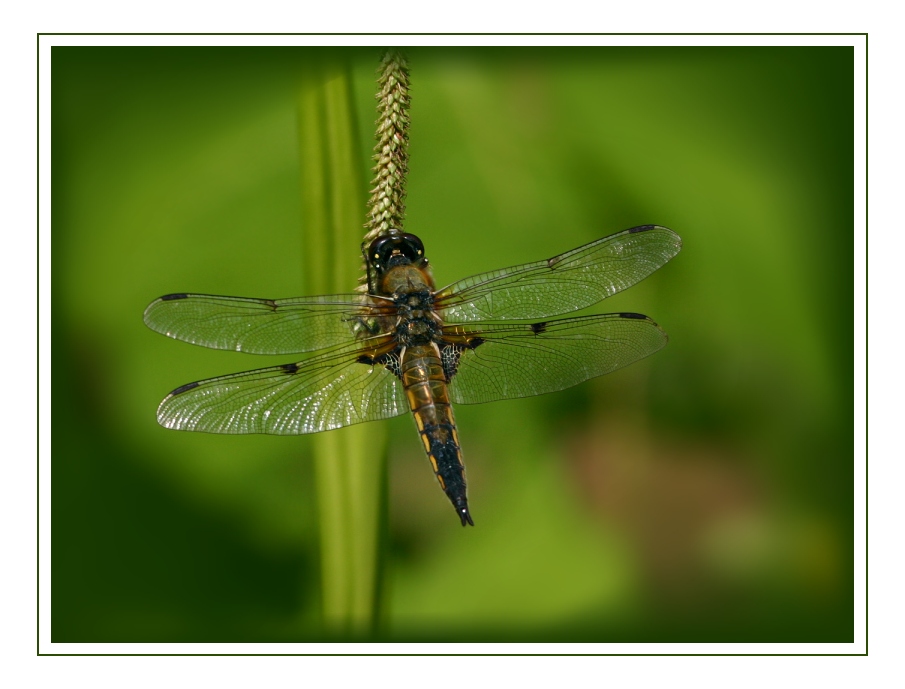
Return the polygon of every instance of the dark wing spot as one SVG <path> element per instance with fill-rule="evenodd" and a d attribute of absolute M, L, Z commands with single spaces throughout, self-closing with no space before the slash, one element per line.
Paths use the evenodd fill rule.
<path fill-rule="evenodd" d="M 283 371 L 288 374 L 294 374 L 298 371 L 299 367 L 296 363 L 290 363 L 279 366 Z"/>
<path fill-rule="evenodd" d="M 277 309 L 277 305 L 275 301 L 270 299 L 263 300 L 263 302 L 274 311 Z"/>
<path fill-rule="evenodd" d="M 629 229 L 629 233 L 635 233 L 647 231 L 654 229 L 659 226 L 655 225 L 644 225 L 635 227 Z"/>
<path fill-rule="evenodd" d="M 548 268 L 553 269 L 558 263 L 562 261 L 562 255 L 548 259 L 547 262 Z"/>
<path fill-rule="evenodd" d="M 397 352 L 389 352 L 387 353 L 375 358 L 375 363 L 382 365 L 394 375 L 401 379 L 401 360 Z"/>
<path fill-rule="evenodd" d="M 192 382 L 179 387 L 172 391 L 169 395 L 171 397 L 181 394 L 197 387 L 198 387 L 199 383 L 197 382 Z"/>
<path fill-rule="evenodd" d="M 457 344 L 449 344 L 442 347 L 441 352 L 441 362 L 447 382 L 451 381 L 452 377 L 456 374 L 461 354 L 465 346 Z"/>
<path fill-rule="evenodd" d="M 648 320 L 647 316 L 641 314 L 628 312 L 619 313 L 620 318 L 633 319 Z"/>
<path fill-rule="evenodd" d="M 184 293 L 173 293 L 175 294 L 170 294 L 160 297 L 160 301 L 168 301 L 175 300 L 184 299 L 188 298 L 188 294 Z"/>
<path fill-rule="evenodd" d="M 540 334 L 547 331 L 547 322 L 540 322 L 538 323 L 530 324 L 530 328 L 532 332 L 536 334 Z"/>
<path fill-rule="evenodd" d="M 445 344 L 441 349 L 441 362 L 448 383 L 455 376 L 458 370 L 459 362 L 463 352 L 467 350 L 474 350 L 486 341 L 484 338 L 475 336 L 468 339 L 465 343 Z"/>
<path fill-rule="evenodd" d="M 396 376 L 401 378 L 401 365 L 399 357 L 396 352 L 389 352 L 375 357 L 364 354 L 357 356 L 356 362 L 369 366 L 383 366 Z"/>

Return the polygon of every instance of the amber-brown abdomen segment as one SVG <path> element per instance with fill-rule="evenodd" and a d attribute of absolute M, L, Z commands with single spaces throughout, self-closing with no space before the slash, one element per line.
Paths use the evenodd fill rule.
<path fill-rule="evenodd" d="M 403 385 L 425 449 L 440 484 L 459 515 L 463 526 L 473 523 L 468 508 L 464 470 L 453 412 L 449 398 L 446 378 L 441 362 L 437 344 L 432 343 L 405 348 L 400 370 Z"/>

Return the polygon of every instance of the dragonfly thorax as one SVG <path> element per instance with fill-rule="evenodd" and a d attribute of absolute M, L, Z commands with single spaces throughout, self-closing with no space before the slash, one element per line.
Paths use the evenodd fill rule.
<path fill-rule="evenodd" d="M 402 289 L 392 294 L 396 315 L 396 341 L 403 346 L 411 346 L 425 344 L 435 341 L 442 335 L 442 322 L 434 310 L 433 304 L 434 300 L 433 293 L 422 281 L 417 285 L 421 270 L 415 269 L 410 272 L 403 273 L 404 268 L 397 268 L 392 274 L 397 280 L 397 287 Z M 422 289 L 409 289 L 418 285 Z"/>
<path fill-rule="evenodd" d="M 427 290 L 426 291 L 397 294 L 393 295 L 394 303 L 398 313 L 401 315 L 411 315 L 415 317 L 419 316 L 426 312 L 433 312 L 433 294 Z"/>
<path fill-rule="evenodd" d="M 405 316 L 401 314 L 397 325 L 395 337 L 397 342 L 401 345 L 407 347 L 426 344 L 439 340 L 442 335 L 442 326 L 440 322 L 432 313 L 416 312 Z"/>
<path fill-rule="evenodd" d="M 420 303 L 420 308 L 432 308 L 433 280 L 429 270 L 410 264 L 394 267 L 384 275 L 379 284 L 382 294 L 393 298 L 397 306 L 417 307 Z M 412 304 L 413 298 L 418 303 Z"/>

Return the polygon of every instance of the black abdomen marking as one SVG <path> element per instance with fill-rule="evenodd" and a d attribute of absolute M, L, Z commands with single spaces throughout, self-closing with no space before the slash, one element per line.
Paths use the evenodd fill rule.
<path fill-rule="evenodd" d="M 454 506 L 463 526 L 467 524 L 474 525 L 468 509 L 464 468 L 460 461 L 460 450 L 457 444 L 453 433 L 454 427 L 447 424 L 426 426 L 422 432 L 429 437 L 430 453 L 436 464 L 436 473 L 445 493 Z"/>

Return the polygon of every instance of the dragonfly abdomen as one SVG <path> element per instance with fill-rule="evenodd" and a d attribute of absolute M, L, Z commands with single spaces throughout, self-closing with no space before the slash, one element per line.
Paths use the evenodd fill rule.
<path fill-rule="evenodd" d="M 463 526 L 473 523 L 468 509 L 464 468 L 452 406 L 450 402 L 446 378 L 437 345 L 431 343 L 407 347 L 404 351 L 400 368 L 401 379 L 425 449 L 439 483 L 459 515 Z"/>

